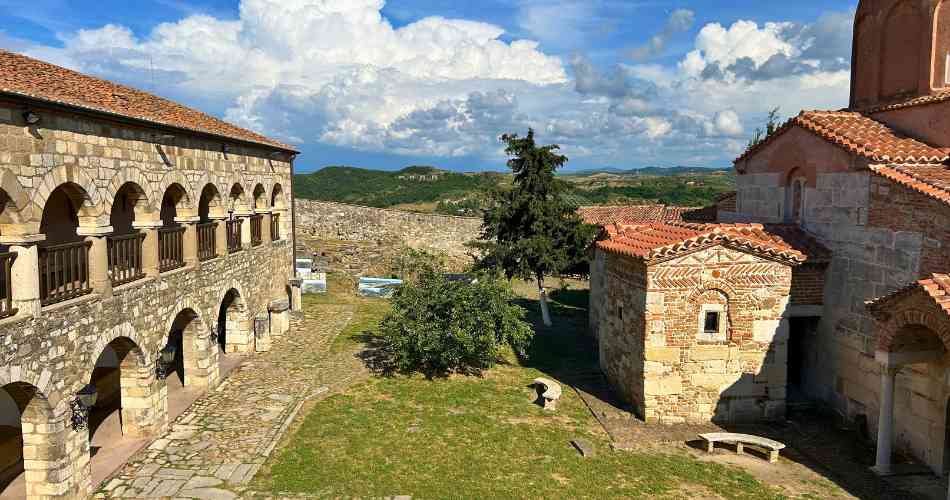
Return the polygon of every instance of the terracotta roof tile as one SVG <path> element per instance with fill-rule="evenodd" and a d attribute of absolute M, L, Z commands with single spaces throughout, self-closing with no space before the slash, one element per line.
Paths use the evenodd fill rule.
<path fill-rule="evenodd" d="M 654 222 L 712 222 L 716 217 L 704 208 L 684 207 L 674 207 L 655 204 L 653 205 L 597 206 L 580 207 L 578 212 L 586 223 L 602 226 L 617 224 L 634 224 Z"/>
<path fill-rule="evenodd" d="M 806 236 L 795 234 L 795 245 L 785 240 L 782 236 L 770 232 L 761 224 L 701 224 L 656 222 L 645 224 L 607 226 L 606 230 L 607 238 L 597 242 L 597 246 L 602 250 L 638 258 L 648 262 L 658 262 L 717 244 L 724 244 L 742 251 L 789 263 L 795 265 L 805 262 L 809 257 L 796 247 L 807 248 L 813 244 L 804 242 Z M 785 233 L 792 234 L 792 229 L 786 228 Z"/>
<path fill-rule="evenodd" d="M 917 290 L 922 290 L 928 294 L 941 309 L 950 315 L 950 275 L 944 274 L 932 274 L 930 277 L 914 282 L 889 294 L 867 302 L 866 303 L 867 308 L 873 313 L 879 313 L 886 312 L 891 304 L 896 301 Z"/>
<path fill-rule="evenodd" d="M 25 56 L 0 49 L 0 94 L 4 94 L 31 98 L 85 110 L 110 114 L 190 131 L 198 132 L 241 141 L 259 144 L 287 151 L 297 151 L 293 147 L 241 128 L 201 112 L 160 97 L 126 86 L 86 75 Z"/>
<path fill-rule="evenodd" d="M 873 172 L 896 183 L 917 191 L 950 205 L 950 166 L 930 164 L 928 165 L 873 165 L 869 167 Z"/>
<path fill-rule="evenodd" d="M 857 112 L 847 111 L 804 111 L 797 116 L 788 121 L 772 134 L 738 158 L 736 162 L 747 158 L 761 149 L 777 137 L 793 127 L 798 126 L 859 156 L 882 162 L 905 163 L 938 163 L 947 160 L 949 156 L 946 151 L 933 147 L 911 138 L 903 136 L 883 124 Z"/>

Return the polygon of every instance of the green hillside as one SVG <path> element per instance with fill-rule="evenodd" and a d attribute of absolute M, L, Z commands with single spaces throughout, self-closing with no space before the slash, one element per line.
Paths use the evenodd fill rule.
<path fill-rule="evenodd" d="M 295 191 L 300 198 L 324 201 L 330 201 L 385 208 L 393 207 L 415 211 L 462 215 L 478 215 L 485 195 L 494 188 L 507 185 L 511 182 L 511 175 L 496 172 L 474 173 L 457 173 L 426 166 L 412 166 L 396 172 L 390 172 L 334 165 L 309 174 L 298 174 L 295 178 Z M 702 206 L 712 204 L 718 195 L 735 189 L 735 175 L 729 171 L 688 168 L 638 172 L 631 175 L 630 171 L 564 175 L 562 179 L 571 185 L 570 199 L 578 205 L 635 204 L 659 203 L 676 206 Z"/>

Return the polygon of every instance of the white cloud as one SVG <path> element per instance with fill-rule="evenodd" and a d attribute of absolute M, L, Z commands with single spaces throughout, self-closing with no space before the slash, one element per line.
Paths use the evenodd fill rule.
<path fill-rule="evenodd" d="M 568 154 L 586 158 L 591 163 L 635 166 L 656 163 L 724 164 L 742 148 L 745 132 L 760 124 L 764 112 L 777 105 L 787 114 L 802 108 L 837 108 L 847 103 L 849 73 L 842 57 L 850 48 L 839 33 L 851 14 L 829 14 L 808 25 L 739 21 L 728 27 L 713 23 L 701 28 L 692 48 L 675 64 L 619 64 L 611 68 L 596 67 L 587 57 L 573 56 L 567 64 L 532 40 L 507 41 L 502 27 L 485 23 L 431 16 L 397 29 L 381 14 L 384 0 L 243 0 L 236 21 L 199 14 L 159 25 L 142 38 L 123 26 L 108 25 L 63 36 L 64 48 L 32 47 L 29 51 L 39 57 L 200 104 L 213 103 L 227 119 L 272 136 L 297 143 L 324 143 L 363 150 L 440 157 L 473 156 L 500 160 L 499 134 L 535 127 L 541 141 L 560 143 Z M 554 4 L 523 0 L 519 4 L 521 28 L 540 40 L 584 34 L 593 20 L 587 1 L 559 0 Z M 669 18 L 666 31 L 679 32 L 692 23 L 692 12 L 684 11 Z M 560 17 L 547 15 L 552 4 L 562 9 Z M 574 12 L 582 18 L 570 19 L 562 14 Z M 314 165 L 333 160 L 315 157 Z"/>

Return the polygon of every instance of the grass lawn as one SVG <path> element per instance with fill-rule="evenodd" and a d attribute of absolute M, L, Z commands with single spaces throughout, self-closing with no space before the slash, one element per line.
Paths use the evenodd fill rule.
<path fill-rule="evenodd" d="M 741 470 L 697 460 L 684 453 L 642 454 L 611 450 L 606 436 L 579 397 L 566 385 L 556 413 L 547 413 L 532 403 L 534 392 L 526 386 L 538 375 L 560 378 L 575 372 L 588 372 L 596 368 L 596 355 L 584 337 L 586 326 L 586 291 L 574 289 L 552 294 L 556 326 L 550 329 L 539 328 L 528 360 L 509 359 L 480 378 L 455 376 L 438 381 L 417 377 L 376 378 L 315 404 L 284 447 L 276 452 L 258 480 L 260 488 L 279 493 L 304 493 L 324 497 L 379 497 L 408 494 L 416 498 L 682 498 L 709 497 L 758 499 L 782 498 Z M 365 330 L 385 315 L 386 303 L 336 292 L 308 304 L 319 308 L 321 303 L 351 303 L 358 307 L 352 326 L 338 339 L 337 349 L 355 348 Z M 594 457 L 582 458 L 569 442 L 579 438 L 589 441 L 596 451 Z M 536 322 L 536 295 L 527 284 L 517 287 Z"/>

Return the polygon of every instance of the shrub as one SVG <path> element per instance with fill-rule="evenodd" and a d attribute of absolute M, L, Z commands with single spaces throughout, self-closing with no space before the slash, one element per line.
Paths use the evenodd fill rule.
<path fill-rule="evenodd" d="M 513 294 L 505 281 L 483 274 L 474 284 L 464 281 L 449 281 L 441 274 L 429 269 L 419 273 L 417 279 L 409 282 L 396 292 L 392 302 L 392 312 L 381 322 L 380 333 L 386 368 L 402 373 L 420 372 L 430 376 L 444 375 L 453 372 L 473 374 L 494 366 L 508 346 L 523 356 L 533 335 L 530 325 L 524 320 L 525 309 L 511 303 Z"/>

